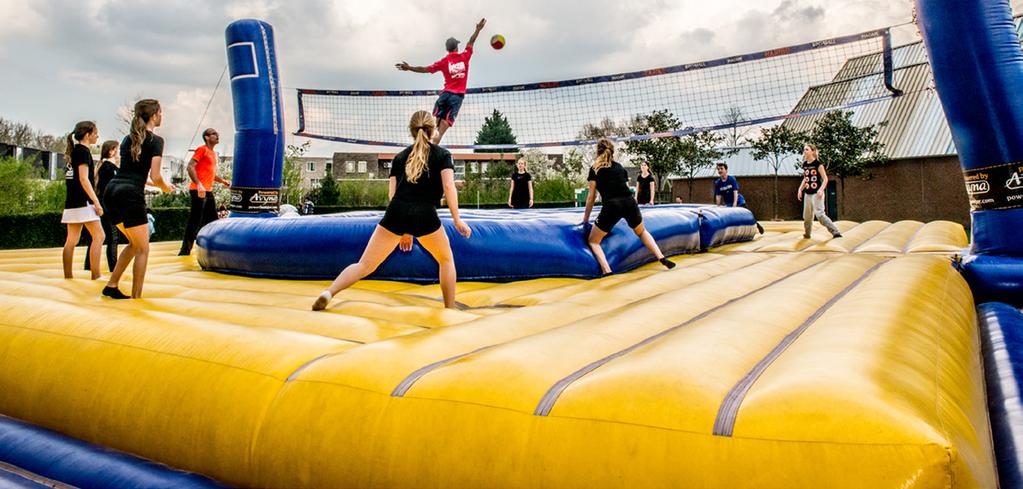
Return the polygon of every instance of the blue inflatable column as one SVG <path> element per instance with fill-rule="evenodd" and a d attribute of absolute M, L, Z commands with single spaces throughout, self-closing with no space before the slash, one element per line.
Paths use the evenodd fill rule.
<path fill-rule="evenodd" d="M 959 156 L 972 209 L 972 243 L 970 253 L 964 261 L 964 272 L 979 300 L 1006 300 L 1018 303 L 1023 300 L 1023 95 L 1023 56 L 1008 0 L 916 0 L 918 23 L 931 64 L 937 91 L 945 112 Z"/>
<path fill-rule="evenodd" d="M 227 28 L 225 33 L 236 130 L 230 208 L 234 216 L 276 216 L 279 207 L 283 165 L 284 133 L 279 71 L 278 71 L 273 27 L 269 24 L 258 20 L 247 19 L 233 22 Z"/>

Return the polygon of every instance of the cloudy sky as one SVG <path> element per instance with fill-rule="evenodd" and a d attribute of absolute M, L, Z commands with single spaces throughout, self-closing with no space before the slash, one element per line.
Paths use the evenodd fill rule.
<path fill-rule="evenodd" d="M 912 17 L 910 0 L 715 0 L 625 0 L 476 2 L 472 1 L 421 2 L 401 0 L 231 0 L 219 2 L 192 0 L 0 0 L 5 24 L 0 33 L 0 117 L 28 123 L 51 134 L 66 134 L 79 119 L 97 120 L 103 137 L 120 137 L 123 133 L 117 110 L 140 96 L 160 99 L 164 105 L 164 126 L 160 131 L 167 140 L 168 155 L 183 155 L 225 65 L 224 29 L 233 19 L 260 18 L 275 25 L 290 132 L 296 121 L 294 88 L 382 89 L 436 89 L 442 85 L 440 75 L 420 75 L 395 71 L 393 63 L 403 60 L 425 66 L 443 55 L 443 41 L 450 35 L 465 41 L 480 16 L 489 20 L 481 39 L 500 32 L 509 40 L 505 50 L 479 49 L 473 60 L 469 86 L 494 85 L 571 78 L 679 64 L 841 35 L 906 22 Z M 215 96 L 204 126 L 219 127 L 223 135 L 233 133 L 229 83 L 225 82 Z M 312 155 L 330 155 L 339 145 L 314 141 Z M 232 138 L 225 136 L 223 151 L 230 154 Z M 289 136 L 290 143 L 301 143 L 300 138 Z"/>

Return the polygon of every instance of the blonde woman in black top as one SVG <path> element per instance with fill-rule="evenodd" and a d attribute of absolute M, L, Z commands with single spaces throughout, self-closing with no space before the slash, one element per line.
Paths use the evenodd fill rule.
<path fill-rule="evenodd" d="M 526 169 L 526 162 L 525 158 L 520 158 L 516 164 L 516 168 L 511 177 L 511 186 L 509 191 L 508 206 L 516 209 L 525 208 L 531 208 L 533 205 L 533 185 L 531 176 Z"/>
<path fill-rule="evenodd" d="M 449 240 L 437 214 L 436 207 L 442 195 L 446 199 L 455 227 L 462 236 L 469 239 L 472 229 L 459 217 L 457 192 L 454 182 L 454 167 L 450 151 L 430 142 L 437 128 L 434 117 L 427 111 L 419 111 L 413 114 L 409 124 L 410 133 L 415 140 L 414 144 L 394 157 L 389 177 L 389 204 L 382 219 L 373 232 L 359 261 L 346 267 L 328 288 L 319 295 L 312 306 L 312 310 L 324 310 L 335 295 L 373 272 L 400 243 L 403 249 L 410 249 L 412 236 L 418 238 L 420 243 L 438 263 L 440 281 L 445 307 L 455 308 L 456 269 Z"/>
<path fill-rule="evenodd" d="M 612 273 L 600 244 L 603 239 L 615 226 L 623 218 L 648 249 L 666 268 L 672 269 L 676 264 L 665 258 L 658 246 L 643 224 L 640 209 L 628 186 L 628 175 L 623 166 L 613 160 L 614 148 L 610 140 L 603 138 L 598 141 L 596 159 L 588 173 L 589 189 L 583 220 L 584 225 L 588 222 L 598 192 L 602 200 L 602 208 L 589 234 L 588 243 L 605 277 Z"/>
<path fill-rule="evenodd" d="M 73 131 L 67 135 L 65 155 L 65 174 L 66 192 L 65 207 L 61 222 L 67 225 L 67 236 L 62 255 L 64 278 L 73 279 L 73 257 L 75 248 L 80 240 L 82 228 L 86 227 L 92 239 L 88 252 L 92 263 L 99 262 L 102 244 L 104 240 L 104 232 L 99 221 L 104 212 L 102 205 L 94 190 L 94 165 L 91 152 L 87 146 L 95 144 L 98 139 L 98 130 L 94 122 L 88 121 L 78 122 Z M 101 278 L 98 266 L 91 270 L 91 278 L 95 280 Z"/>

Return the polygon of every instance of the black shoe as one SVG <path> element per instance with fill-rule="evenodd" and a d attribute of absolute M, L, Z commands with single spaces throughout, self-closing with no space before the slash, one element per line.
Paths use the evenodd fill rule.
<path fill-rule="evenodd" d="M 765 234 L 765 230 L 759 222 L 758 223 L 757 221 L 756 226 L 758 230 L 758 233 L 762 235 Z"/>
<path fill-rule="evenodd" d="M 836 238 L 841 238 L 844 236 L 840 233 L 832 233 L 833 239 Z"/>
<path fill-rule="evenodd" d="M 130 296 L 123 294 L 117 287 L 113 287 L 107 286 L 102 290 L 102 295 L 114 299 L 130 299 Z"/>
<path fill-rule="evenodd" d="M 612 271 L 613 272 L 609 272 L 603 273 L 601 274 L 600 278 L 603 278 L 611 276 L 615 273 Z"/>
<path fill-rule="evenodd" d="M 813 237 L 809 234 L 805 233 L 804 232 L 803 239 L 810 239 Z"/>
<path fill-rule="evenodd" d="M 190 251 L 180 250 L 177 256 L 188 256 L 190 255 Z"/>
<path fill-rule="evenodd" d="M 675 268 L 676 264 L 665 257 L 665 258 L 660 259 L 659 262 L 669 270 Z"/>

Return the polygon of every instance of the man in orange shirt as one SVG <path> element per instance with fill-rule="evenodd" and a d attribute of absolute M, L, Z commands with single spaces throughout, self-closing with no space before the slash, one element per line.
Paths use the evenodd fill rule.
<path fill-rule="evenodd" d="M 191 249 L 198 233 L 202 227 L 218 218 L 216 205 L 213 192 L 214 182 L 218 182 L 229 188 L 231 184 L 226 180 L 216 176 L 217 158 L 214 148 L 219 142 L 219 134 L 213 128 L 208 128 L 203 133 L 204 144 L 195 150 L 187 168 L 190 181 L 189 191 L 191 202 L 191 208 L 179 256 L 190 255 Z"/>

